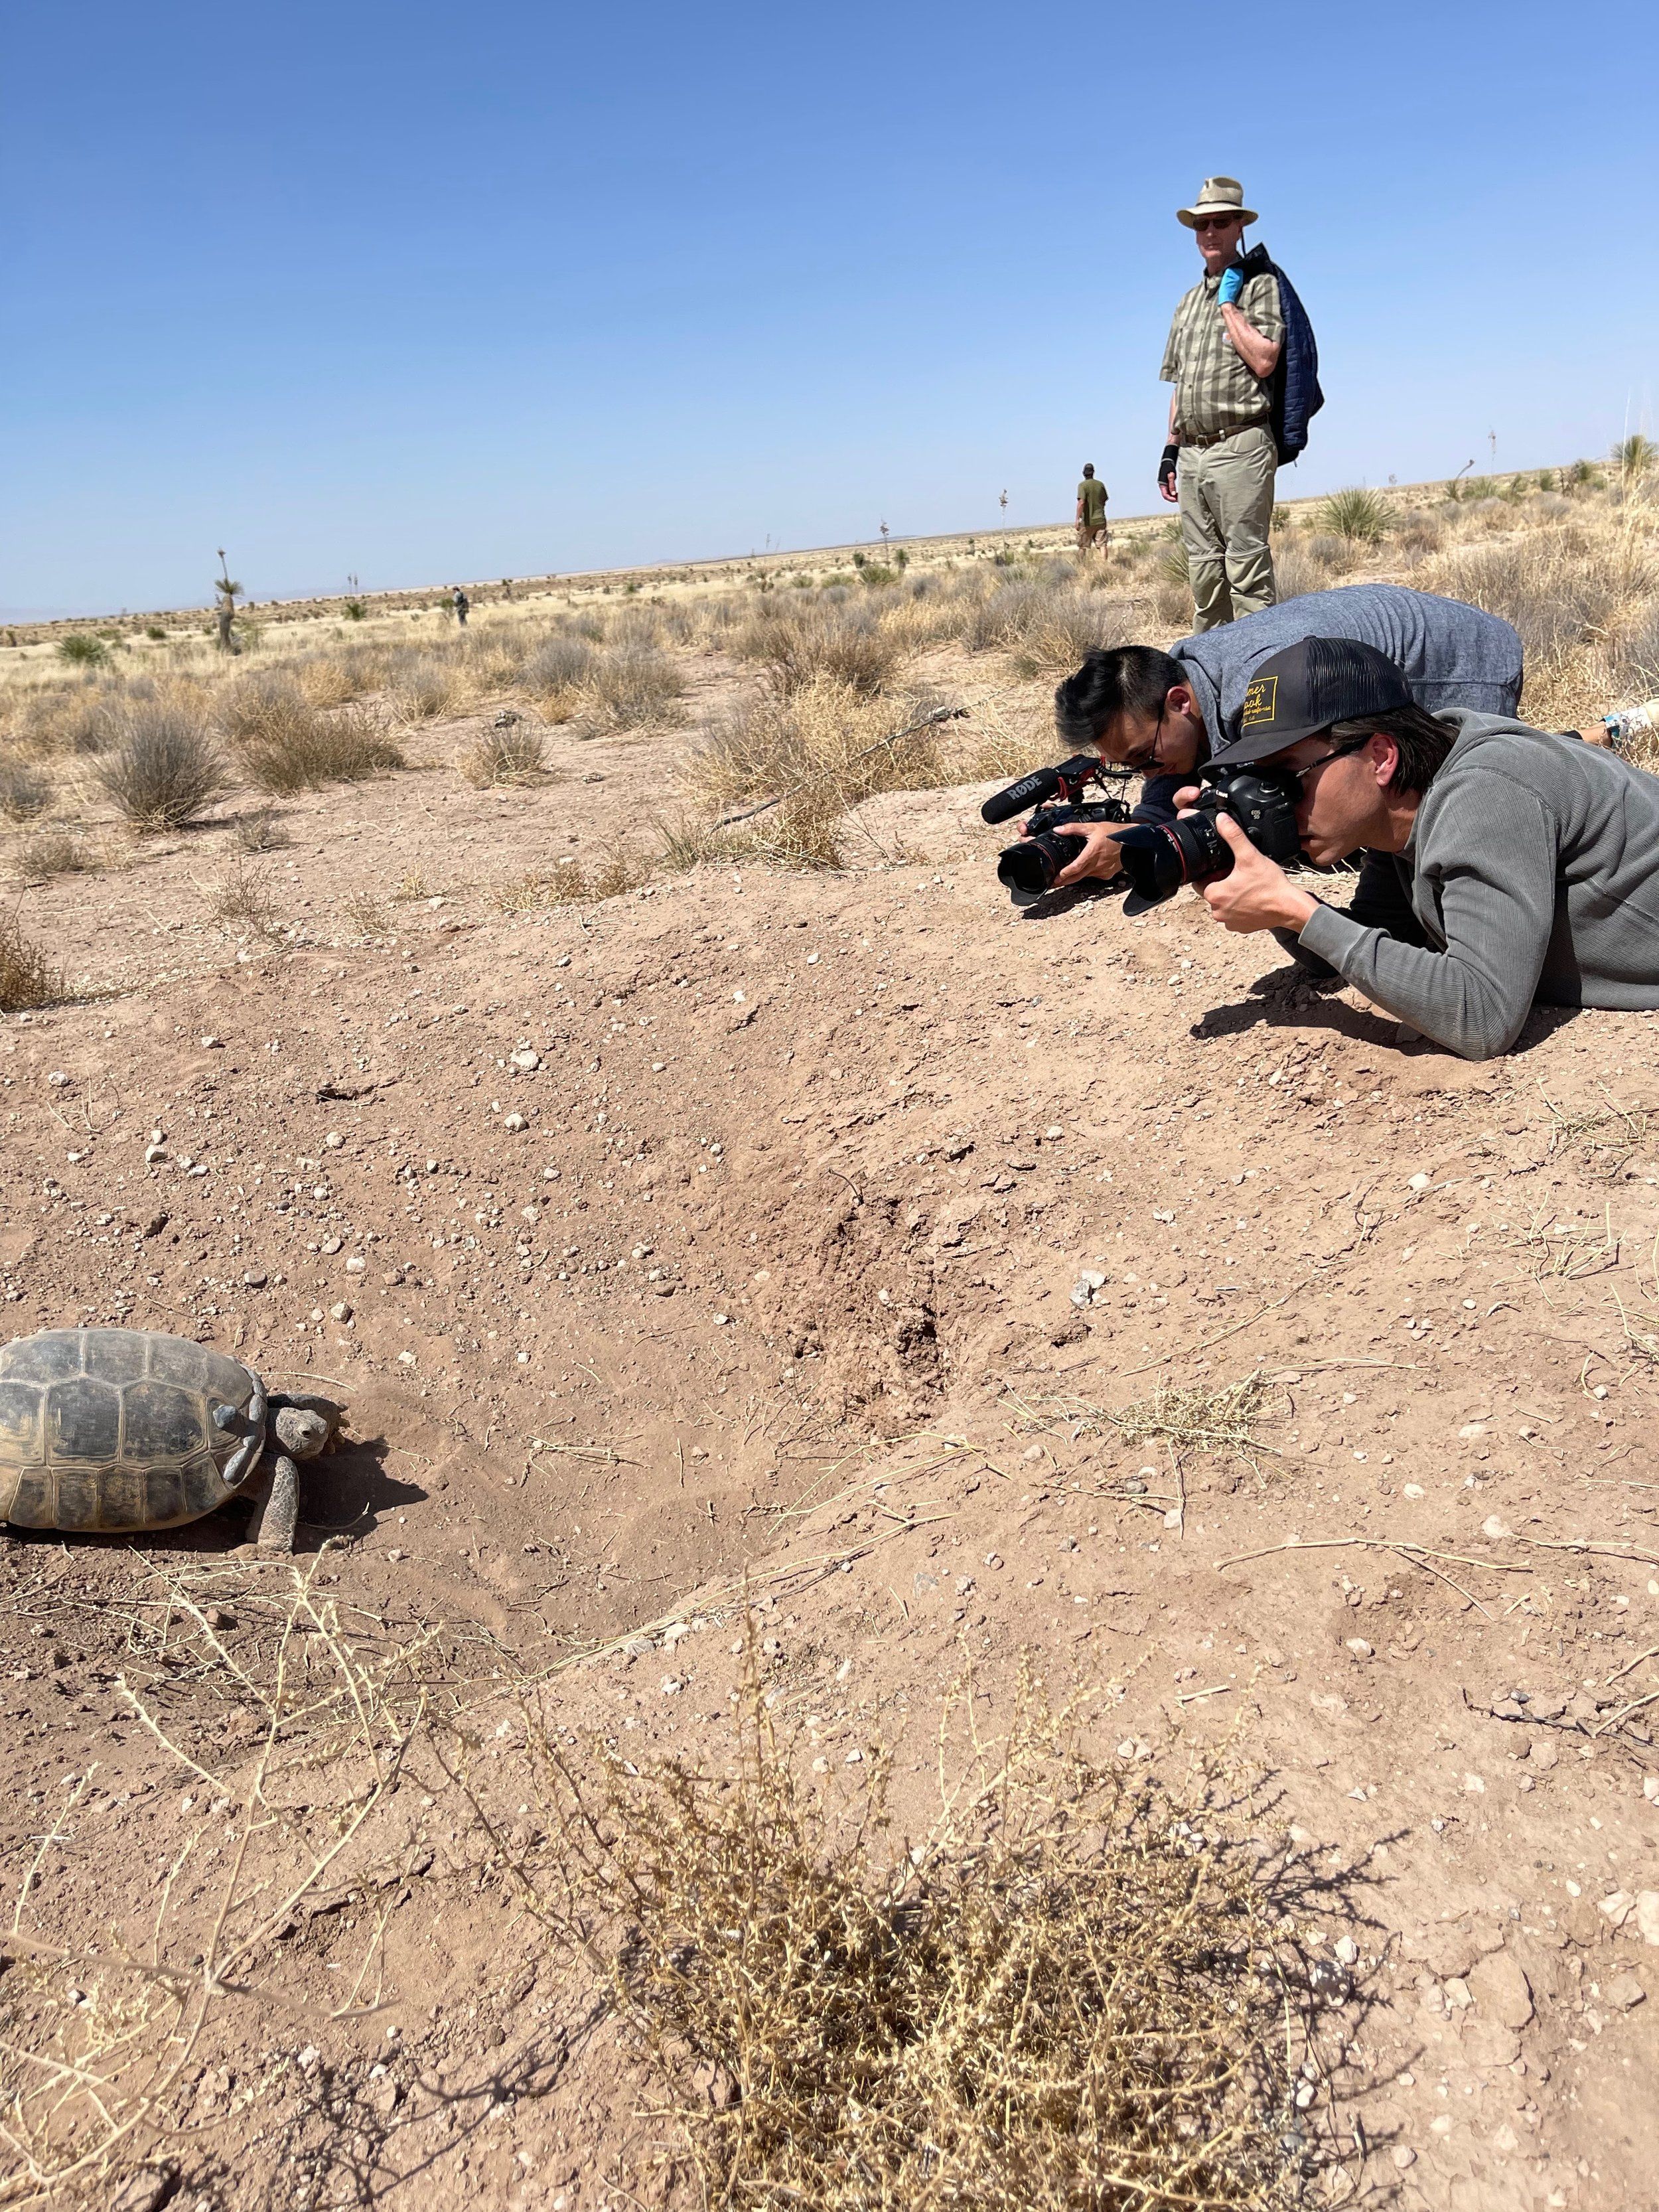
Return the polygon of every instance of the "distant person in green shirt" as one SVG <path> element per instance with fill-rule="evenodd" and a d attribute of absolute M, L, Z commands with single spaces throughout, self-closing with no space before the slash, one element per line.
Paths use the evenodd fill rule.
<path fill-rule="evenodd" d="M 1105 512 L 1108 495 L 1103 483 L 1096 477 L 1093 464 L 1085 464 L 1077 492 L 1076 525 L 1079 553 L 1087 553 L 1097 544 L 1103 553 L 1108 542 Z"/>

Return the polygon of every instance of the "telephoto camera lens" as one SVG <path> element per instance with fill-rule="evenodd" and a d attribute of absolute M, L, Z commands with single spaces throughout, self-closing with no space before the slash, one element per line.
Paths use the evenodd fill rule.
<path fill-rule="evenodd" d="M 1299 778 L 1285 771 L 1252 766 L 1204 773 L 1208 786 L 1197 799 L 1193 811 L 1166 824 L 1139 824 L 1121 835 L 1124 872 L 1132 888 L 1123 910 L 1132 917 L 1170 899 L 1184 883 L 1198 884 L 1219 879 L 1232 872 L 1235 855 L 1217 826 L 1217 817 L 1224 812 L 1236 821 L 1261 853 L 1282 866 L 1297 860 L 1301 848 L 1294 813 L 1300 793 Z"/>

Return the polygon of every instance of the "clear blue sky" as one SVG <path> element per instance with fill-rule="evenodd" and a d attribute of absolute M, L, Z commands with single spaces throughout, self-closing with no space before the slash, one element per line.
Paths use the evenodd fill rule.
<path fill-rule="evenodd" d="M 1516 467 L 1593 453 L 1651 417 L 1659 320 L 1649 243 L 1659 14 L 1649 0 L 1236 8 L 844 0 L 838 6 L 430 4 L 430 0 L 287 0 L 276 9 L 60 0 L 11 18 L 0 95 L 8 247 L 0 396 L 0 611 L 37 614 L 203 603 L 219 544 L 253 596 L 402 586 L 864 538 L 993 526 L 1068 518 L 1079 465 L 1093 459 L 1121 512 L 1149 508 L 1168 396 L 1155 378 L 1170 312 L 1199 264 L 1172 212 L 1211 171 L 1238 174 L 1316 322 L 1328 404 L 1289 492 L 1451 473 L 1468 459 Z"/>

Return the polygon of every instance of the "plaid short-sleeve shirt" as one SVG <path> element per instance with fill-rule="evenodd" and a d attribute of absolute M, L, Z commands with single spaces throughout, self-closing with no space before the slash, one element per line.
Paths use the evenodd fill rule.
<path fill-rule="evenodd" d="M 1160 374 L 1161 380 L 1178 386 L 1174 428 L 1177 437 L 1216 436 L 1269 420 L 1271 381 L 1256 379 L 1230 341 L 1217 298 L 1221 276 L 1205 276 L 1181 301 L 1173 318 Z M 1265 338 L 1283 343 L 1284 326 L 1277 279 L 1262 273 L 1248 278 L 1237 305 L 1245 319 Z"/>

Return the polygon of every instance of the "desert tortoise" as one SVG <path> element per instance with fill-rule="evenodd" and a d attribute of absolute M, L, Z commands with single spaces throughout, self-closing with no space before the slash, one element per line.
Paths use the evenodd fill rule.
<path fill-rule="evenodd" d="M 0 1348 L 0 1520 L 15 1526 L 93 1534 L 144 1531 L 176 1526 L 202 1517 L 239 1493 L 258 1501 L 250 1536 L 265 1551 L 291 1552 L 297 1512 L 297 1462 L 319 1454 L 341 1425 L 341 1408 L 310 1395 L 269 1394 L 257 1373 L 209 1346 L 166 1334 L 117 1328 L 47 1330 Z"/>

